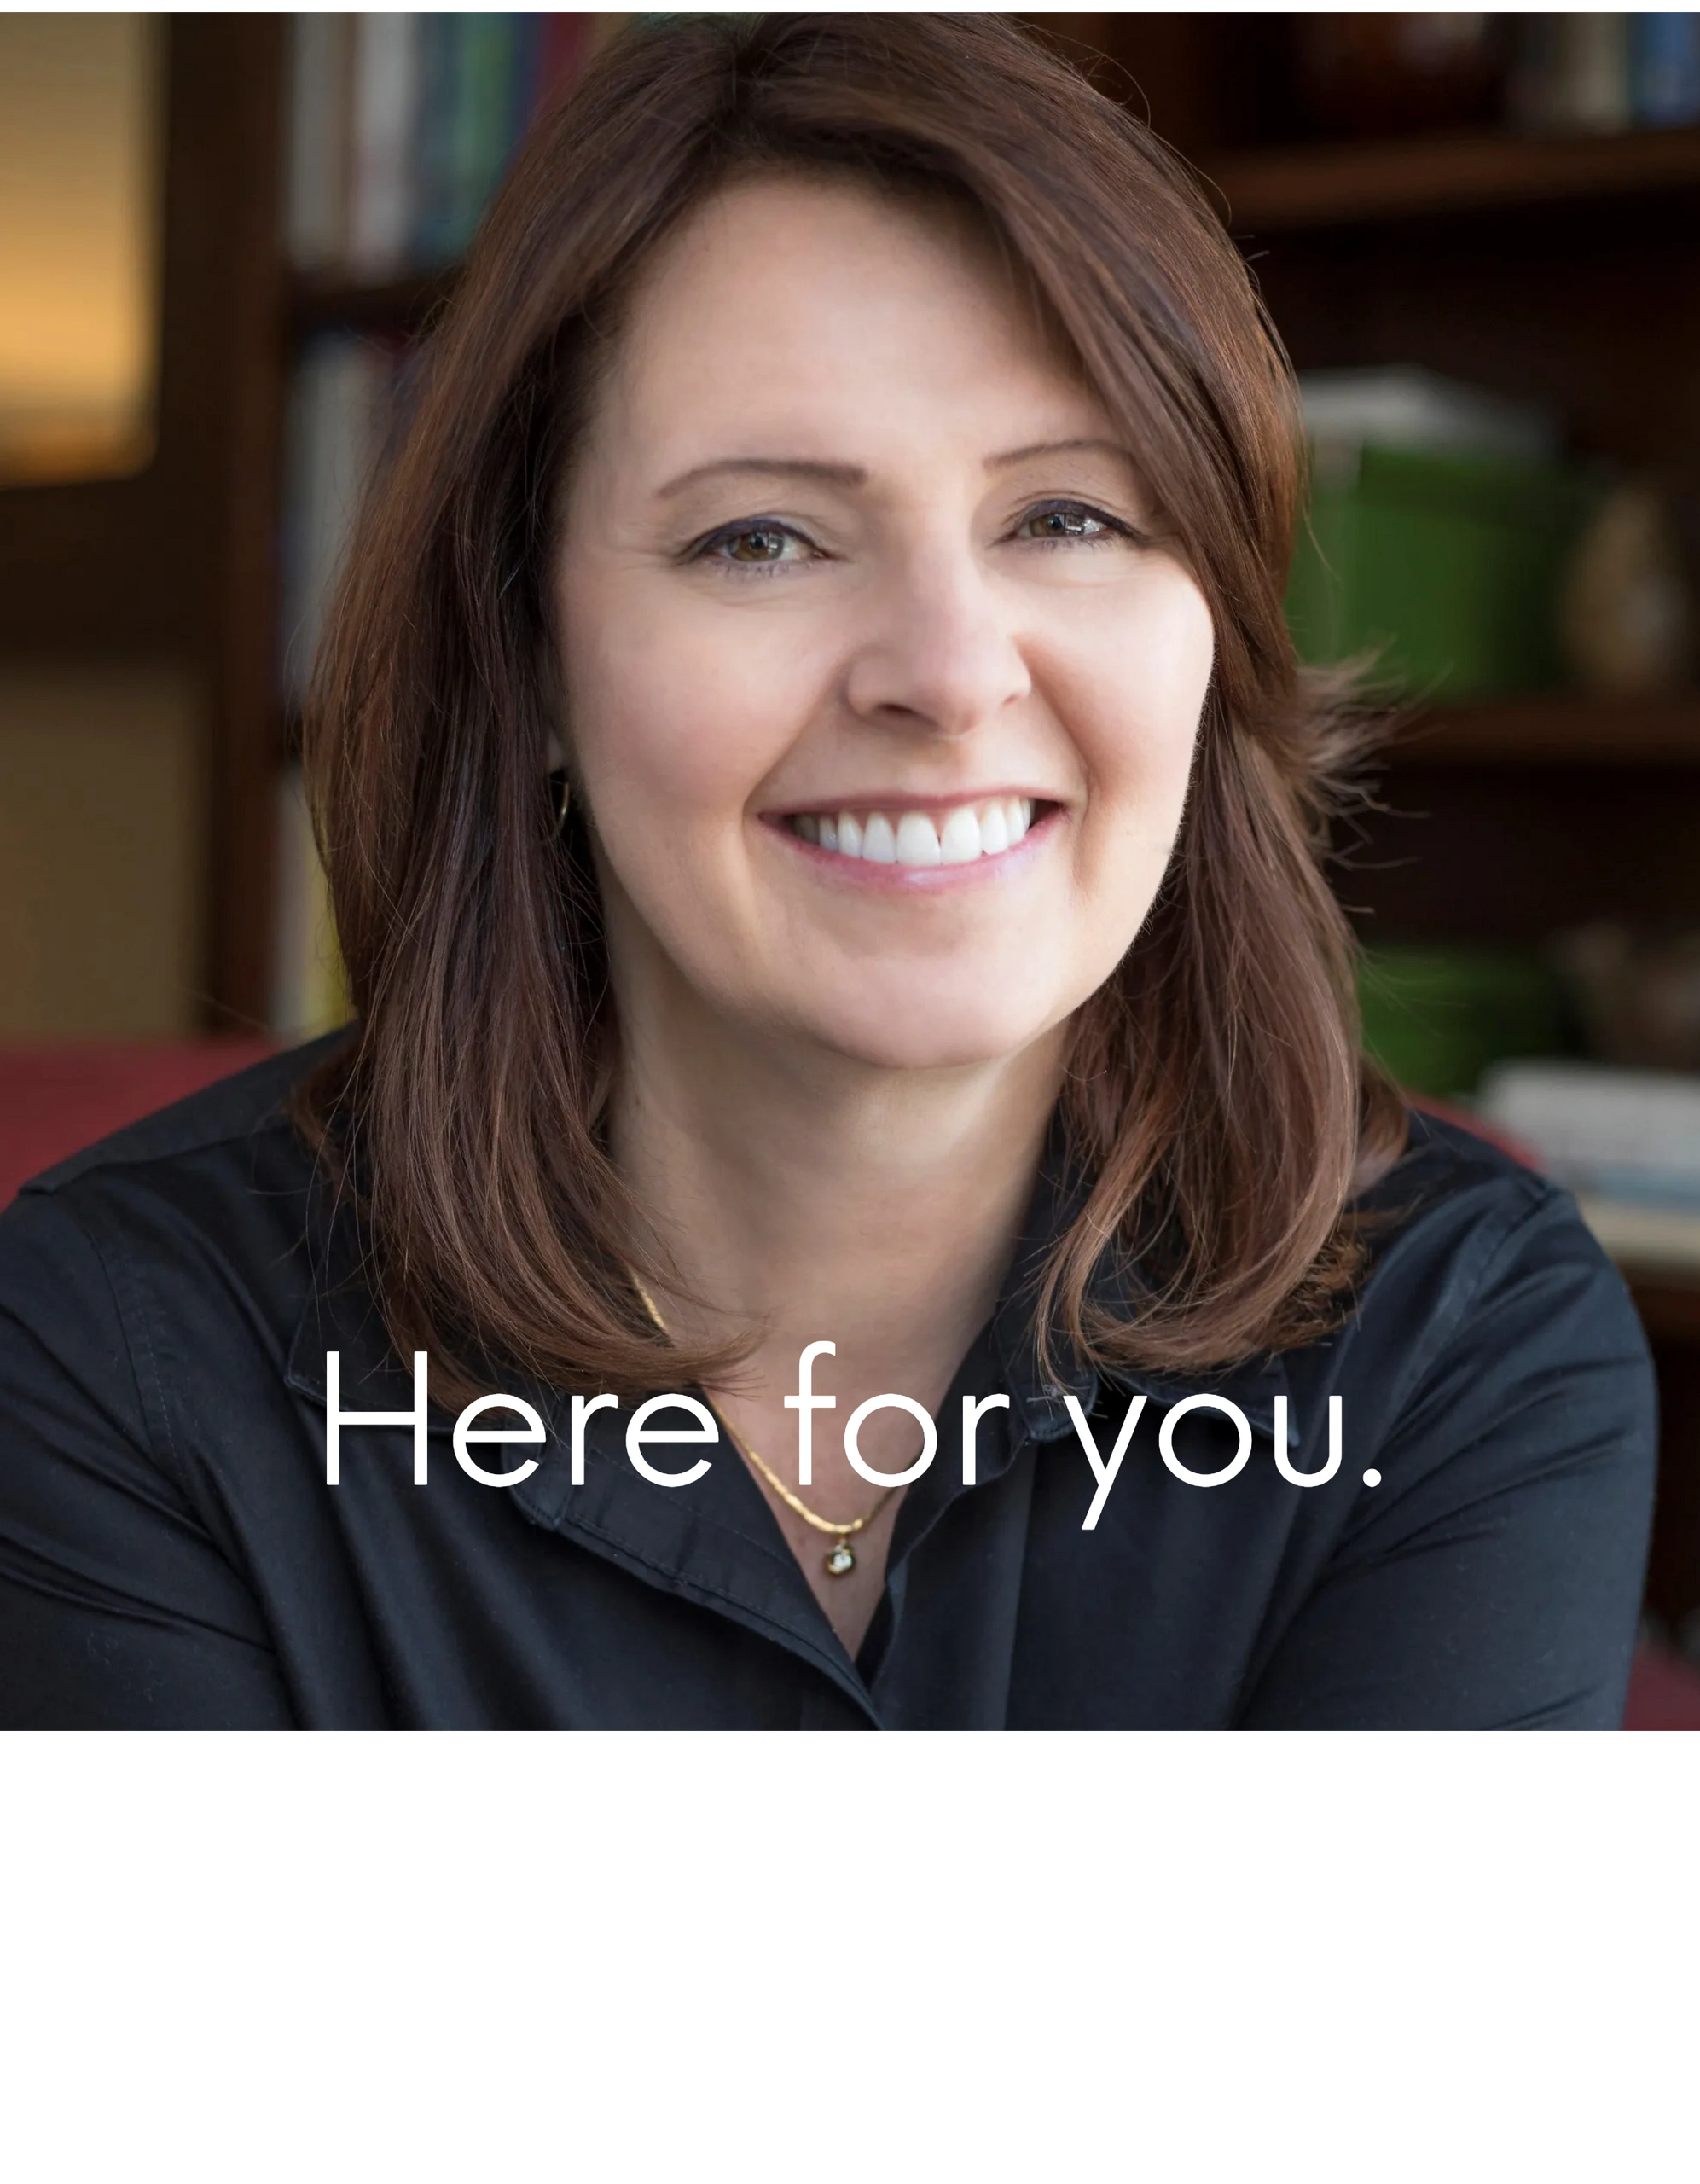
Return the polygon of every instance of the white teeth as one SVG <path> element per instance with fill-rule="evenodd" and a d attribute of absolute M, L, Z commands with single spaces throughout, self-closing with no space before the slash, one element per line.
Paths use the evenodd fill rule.
<path fill-rule="evenodd" d="M 964 863 L 977 861 L 982 852 L 982 828 L 978 818 L 972 806 L 959 806 L 949 813 L 938 839 L 943 862 L 946 863 Z"/>
<path fill-rule="evenodd" d="M 897 863 L 909 866 L 934 866 L 943 862 L 939 837 L 932 821 L 923 814 L 910 812 L 900 816 L 896 838 Z"/>
<path fill-rule="evenodd" d="M 897 862 L 896 839 L 890 822 L 883 813 L 871 814 L 865 824 L 861 854 L 865 861 L 889 864 Z"/>
<path fill-rule="evenodd" d="M 950 808 L 940 822 L 924 811 L 903 811 L 893 816 L 876 811 L 860 816 L 851 812 L 793 815 L 789 823 L 799 838 L 841 856 L 879 863 L 918 868 L 968 863 L 1011 850 L 1024 839 L 1032 823 L 1034 806 L 1030 798 L 1012 797 Z"/>

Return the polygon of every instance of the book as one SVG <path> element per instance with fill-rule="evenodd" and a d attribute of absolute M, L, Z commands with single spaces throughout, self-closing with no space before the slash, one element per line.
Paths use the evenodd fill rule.
<path fill-rule="evenodd" d="M 1577 130 L 1610 131 L 1627 128 L 1632 119 L 1629 80 L 1629 16 L 1615 13 L 1580 13 L 1559 16 L 1566 111 L 1564 120 Z"/>
<path fill-rule="evenodd" d="M 351 78 L 352 17 L 334 14 L 299 14 L 291 19 L 284 216 L 286 253 L 293 264 L 305 271 L 324 271 L 341 264 L 347 243 L 349 107 Z"/>
<path fill-rule="evenodd" d="M 461 15 L 450 119 L 448 217 L 440 239 L 444 255 L 452 259 L 464 253 L 517 144 L 516 118 L 524 106 L 517 66 L 522 52 L 513 14 L 466 14 Z"/>
<path fill-rule="evenodd" d="M 527 131 L 573 84 L 593 49 L 624 18 L 570 14 L 444 11 L 297 16 L 292 26 L 285 220 L 287 255 L 299 271 L 376 282 L 452 263 L 463 253 Z"/>
<path fill-rule="evenodd" d="M 1523 1142 L 1552 1178 L 1572 1190 L 1582 1217 L 1605 1252 L 1627 1272 L 1700 1279 L 1700 1077 L 1674 1072 L 1633 1070 L 1581 1060 L 1509 1062 L 1488 1071 L 1471 1106 L 1487 1120 Z"/>
<path fill-rule="evenodd" d="M 1564 131 L 1693 125 L 1700 122 L 1700 15 L 1674 11 L 1632 14 L 1533 14 L 1511 19 L 1513 55 L 1507 86 L 1507 107 L 1512 125 L 1533 131 Z"/>
<path fill-rule="evenodd" d="M 459 72 L 461 16 L 446 10 L 425 16 L 421 32 L 416 135 L 412 166 L 412 200 L 409 210 L 409 257 L 415 264 L 432 265 L 448 261 L 454 214 L 453 121 Z"/>
<path fill-rule="evenodd" d="M 1683 1072 L 1628 1069 L 1598 1062 L 1564 1059 L 1502 1062 L 1486 1072 L 1476 1102 L 1485 1117 L 1532 1147 L 1548 1172 L 1573 1188 L 1620 1202 L 1700 1215 L 1700 1077 Z"/>
<path fill-rule="evenodd" d="M 1575 1193 L 1578 1211 L 1603 1249 L 1624 1271 L 1643 1275 L 1671 1274 L 1691 1279 L 1700 1275 L 1700 1211 L 1622 1202 L 1598 1193 Z"/>
<path fill-rule="evenodd" d="M 291 380 L 285 435 L 280 679 L 287 704 L 298 707 L 305 695 L 328 599 L 344 560 L 359 502 L 390 433 L 401 354 L 397 343 L 334 332 L 310 342 L 298 360 Z"/>
<path fill-rule="evenodd" d="M 1610 131 L 1631 127 L 1634 119 L 1631 90 L 1631 17 L 1620 13 L 1534 14 L 1513 20 L 1514 55 L 1507 85 L 1507 107 L 1513 125 L 1532 131 Z"/>
<path fill-rule="evenodd" d="M 392 276 L 406 264 L 413 191 L 412 166 L 418 120 L 422 18 L 415 13 L 359 15 L 353 43 L 345 265 L 356 277 L 377 280 Z"/>
<path fill-rule="evenodd" d="M 1630 18 L 1629 61 L 1630 103 L 1634 124 L 1646 127 L 1691 125 L 1700 121 L 1700 13 L 1640 13 Z"/>
<path fill-rule="evenodd" d="M 581 13 L 556 13 L 525 19 L 536 26 L 537 43 L 533 57 L 534 73 L 531 96 L 523 125 L 529 126 L 572 87 L 594 49 L 607 33 L 607 26 L 612 19 Z"/>

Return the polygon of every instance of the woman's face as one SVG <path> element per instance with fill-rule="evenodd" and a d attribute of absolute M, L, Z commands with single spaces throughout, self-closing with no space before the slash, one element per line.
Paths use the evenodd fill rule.
<path fill-rule="evenodd" d="M 1063 361 L 981 245 L 945 215 L 898 207 L 858 184 L 771 177 L 735 186 L 698 211 L 646 270 L 566 487 L 558 573 L 569 743 L 593 828 L 617 995 L 697 1002 L 746 1034 L 786 1037 L 884 1069 L 979 1064 L 1013 1054 L 1059 1024 L 1108 978 L 1146 915 L 1175 841 L 1214 651 L 1211 619 L 1197 583 L 1154 537 L 1162 517 L 1100 404 Z"/>

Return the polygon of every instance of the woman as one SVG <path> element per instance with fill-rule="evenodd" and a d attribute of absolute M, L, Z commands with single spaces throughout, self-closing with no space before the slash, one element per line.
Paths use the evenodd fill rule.
<path fill-rule="evenodd" d="M 306 760 L 359 1026 L 145 1123 L 34 1186 L 1 1228 L 0 1641 L 12 1720 L 336 1724 L 1001 1725 L 1615 1723 L 1621 1713 L 1645 1544 L 1654 1432 L 1646 1350 L 1623 1288 L 1560 1193 L 1457 1130 L 1407 1115 L 1357 1050 L 1350 938 L 1317 863 L 1352 741 L 1346 685 L 1297 671 L 1280 610 L 1300 479 L 1291 380 L 1239 259 L 1183 167 L 1144 129 L 995 18 L 673 20 L 627 36 L 523 158 L 474 249 L 414 414 L 363 519 L 315 688 Z"/>

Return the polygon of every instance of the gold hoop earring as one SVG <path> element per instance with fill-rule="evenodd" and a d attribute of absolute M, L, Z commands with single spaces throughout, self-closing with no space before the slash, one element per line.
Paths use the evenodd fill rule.
<path fill-rule="evenodd" d="M 557 834 L 564 830 L 570 810 L 571 799 L 570 781 L 564 770 L 559 775 L 560 788 L 557 812 Z"/>

